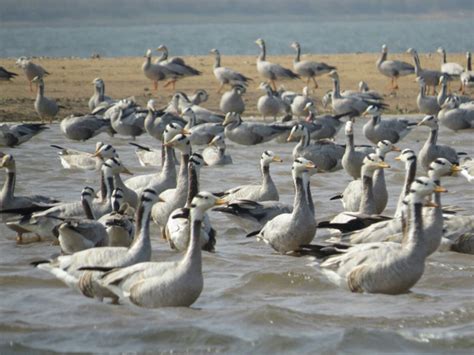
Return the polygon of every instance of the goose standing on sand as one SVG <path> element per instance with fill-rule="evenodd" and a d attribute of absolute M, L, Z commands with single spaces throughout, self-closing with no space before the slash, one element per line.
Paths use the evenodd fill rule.
<path fill-rule="evenodd" d="M 106 229 L 100 222 L 96 221 L 92 208 L 92 202 L 95 192 L 93 188 L 89 187 L 85 187 L 81 193 L 81 201 L 86 219 L 79 218 L 75 219 L 67 219 L 58 226 L 58 240 L 62 253 L 67 254 L 72 254 L 79 251 L 95 247 L 100 247 L 108 245 L 108 235 Z"/>
<path fill-rule="evenodd" d="M 186 134 L 190 135 L 189 139 L 192 145 L 207 145 L 212 139 L 215 135 L 219 134 L 224 133 L 224 126 L 220 123 L 202 123 L 197 126 L 197 121 L 196 116 L 194 112 L 190 106 L 183 111 L 182 116 L 183 118 L 189 115 L 189 120 L 186 126 L 185 125 Z"/>
<path fill-rule="evenodd" d="M 426 85 L 424 79 L 421 77 L 417 77 L 417 82 L 418 80 L 420 90 L 416 100 L 418 108 L 422 113 L 433 115 L 437 115 L 437 114 L 441 108 L 438 102 L 437 96 L 426 96 Z"/>
<path fill-rule="evenodd" d="M 259 89 L 265 91 L 265 95 L 260 97 L 257 102 L 257 109 L 262 116 L 264 121 L 267 116 L 273 117 L 274 121 L 276 121 L 276 116 L 280 113 L 282 109 L 281 100 L 276 96 L 275 96 L 273 91 L 269 84 L 262 82 L 259 87 Z"/>
<path fill-rule="evenodd" d="M 50 123 L 52 123 L 52 121 L 58 113 L 61 106 L 58 105 L 55 100 L 50 99 L 44 96 L 44 82 L 42 77 L 36 76 L 31 82 L 37 83 L 38 89 L 36 99 L 34 103 L 34 107 L 42 122 L 43 123 L 45 119 L 49 119 Z"/>
<path fill-rule="evenodd" d="M 442 106 L 437 116 L 440 123 L 444 126 L 454 131 L 474 128 L 474 109 L 468 109 L 460 107 L 457 103 L 457 99 L 453 97 L 449 97 Z"/>
<path fill-rule="evenodd" d="M 123 202 L 124 196 L 123 191 L 119 188 L 115 188 L 112 192 L 111 199 L 112 211 L 109 213 L 102 216 L 99 220 L 106 229 L 108 236 L 108 246 L 118 246 L 129 247 L 133 240 L 135 233 L 135 226 L 133 217 L 134 213 L 134 209 L 129 206 L 128 204 Z"/>
<path fill-rule="evenodd" d="M 276 186 L 270 174 L 270 164 L 274 162 L 283 162 L 273 151 L 264 151 L 261 156 L 260 162 L 260 166 L 262 177 L 262 181 L 261 185 L 243 185 L 221 192 L 215 194 L 227 202 L 235 199 L 244 199 L 256 201 L 279 201 L 279 194 Z"/>
<path fill-rule="evenodd" d="M 296 55 L 293 61 L 293 69 L 296 74 L 303 78 L 306 78 L 306 85 L 309 85 L 310 80 L 312 80 L 314 84 L 314 89 L 319 88 L 315 78 L 336 69 L 336 67 L 327 64 L 323 62 L 305 61 L 300 60 L 301 51 L 301 47 L 299 42 L 294 42 L 289 46 L 296 50 Z"/>
<path fill-rule="evenodd" d="M 380 58 L 376 61 L 376 66 L 380 73 L 390 78 L 391 78 L 391 82 L 390 89 L 394 91 L 399 89 L 397 81 L 400 76 L 405 76 L 415 73 L 415 68 L 410 64 L 402 61 L 394 60 L 387 60 L 388 50 L 387 45 L 383 44 Z"/>
<path fill-rule="evenodd" d="M 91 111 L 95 109 L 100 103 L 105 102 L 111 102 L 114 100 L 108 96 L 105 95 L 105 85 L 104 81 L 100 78 L 98 77 L 93 80 L 92 83 L 94 86 L 94 93 L 90 99 L 88 103 L 89 108 Z"/>
<path fill-rule="evenodd" d="M 203 150 L 202 155 L 205 162 L 208 166 L 223 165 L 233 164 L 232 156 L 225 154 L 226 146 L 224 134 L 218 134 L 209 142 L 208 146 Z"/>
<path fill-rule="evenodd" d="M 216 49 L 211 49 L 210 52 L 215 55 L 215 60 L 214 67 L 213 71 L 214 75 L 220 84 L 219 88 L 217 92 L 220 93 L 223 88 L 226 84 L 230 85 L 233 87 L 237 85 L 245 87 L 253 80 L 240 73 L 230 68 L 224 67 L 221 66 L 221 57 L 220 52 Z"/>
<path fill-rule="evenodd" d="M 156 50 L 162 52 L 162 54 L 155 64 L 159 64 L 172 71 L 180 74 L 180 76 L 172 78 L 169 82 L 165 84 L 165 87 L 172 85 L 172 89 L 174 92 L 176 81 L 185 77 L 197 76 L 202 74 L 202 72 L 186 64 L 182 58 L 178 57 L 174 57 L 168 58 L 168 50 L 165 45 L 160 45 Z"/>
<path fill-rule="evenodd" d="M 377 100 L 369 99 L 359 95 L 342 96 L 340 90 L 340 84 L 338 72 L 334 70 L 329 73 L 329 75 L 333 80 L 332 105 L 333 110 L 335 114 L 344 114 L 349 115 L 352 117 L 361 115 L 367 108 L 368 106 L 373 105 L 380 108 L 386 108 L 387 105 Z"/>
<path fill-rule="evenodd" d="M 442 47 L 438 47 L 437 52 L 442 56 L 441 67 L 441 71 L 442 73 L 447 75 L 449 80 L 458 79 L 463 71 L 464 71 L 464 69 L 460 64 L 452 62 L 447 62 L 445 49 Z"/>
<path fill-rule="evenodd" d="M 97 115 L 88 114 L 83 116 L 77 116 L 71 115 L 61 120 L 60 127 L 62 133 L 69 139 L 79 141 L 85 141 L 102 133 L 106 133 L 110 136 L 114 135 L 114 130 L 112 129 L 110 120 Z"/>
<path fill-rule="evenodd" d="M 442 145 L 438 145 L 437 142 L 439 127 L 438 123 L 438 119 L 431 115 L 427 115 L 418 124 L 418 126 L 426 126 L 430 128 L 430 133 L 425 143 L 419 152 L 419 157 L 422 167 L 427 171 L 429 170 L 429 166 L 431 162 L 438 158 L 443 158 L 447 159 L 450 163 L 454 164 L 459 165 L 459 159 L 456 150 L 449 146 Z"/>
<path fill-rule="evenodd" d="M 341 169 L 341 162 L 344 152 L 344 148 L 341 146 L 328 141 L 321 141 L 314 144 L 310 144 L 310 136 L 308 128 L 302 124 L 296 124 L 292 129 L 286 141 L 291 141 L 296 138 L 300 139 L 298 143 L 294 148 L 292 154 L 294 159 L 299 157 L 303 157 L 313 162 L 319 171 L 324 172 L 332 172 Z"/>
<path fill-rule="evenodd" d="M 220 110 L 225 114 L 231 112 L 235 112 L 241 115 L 245 110 L 245 103 L 242 97 L 246 90 L 244 86 L 234 85 L 231 90 L 224 93 L 221 98 L 219 106 Z"/>
<path fill-rule="evenodd" d="M 202 260 L 200 244 L 200 232 L 206 210 L 222 202 L 209 192 L 200 192 L 192 201 L 190 211 L 190 230 L 189 243 L 185 254 L 179 261 L 167 262 L 144 262 L 121 269 L 116 269 L 104 274 L 99 283 L 121 299 L 126 299 L 138 306 L 147 308 L 170 307 L 187 307 L 193 304 L 201 294 L 203 287 Z"/>
<path fill-rule="evenodd" d="M 15 65 L 23 69 L 23 70 L 28 81 L 30 85 L 30 91 L 33 91 L 32 86 L 33 79 L 37 77 L 42 77 L 51 74 L 47 71 L 41 66 L 32 62 L 31 60 L 26 57 L 22 56 L 22 57 L 18 58 Z"/>
<path fill-rule="evenodd" d="M 415 180 L 411 187 L 409 199 L 410 207 L 410 216 L 408 220 L 408 228 L 402 244 L 394 243 L 371 243 L 354 246 L 341 254 L 329 258 L 321 264 L 322 270 L 331 281 L 354 292 L 397 294 L 405 293 L 416 284 L 423 274 L 426 255 L 426 241 L 422 213 L 422 209 L 425 197 L 434 192 L 446 192 L 444 188 L 435 185 L 429 178 L 422 177 Z"/>
<path fill-rule="evenodd" d="M 363 132 L 365 137 L 374 144 L 376 144 L 380 141 L 387 140 L 395 144 L 404 138 L 407 134 L 411 132 L 412 128 L 417 123 L 411 123 L 406 119 L 398 118 L 386 119 L 382 120 L 380 109 L 375 106 L 371 105 L 366 110 L 362 116 L 372 116 L 363 127 Z"/>
<path fill-rule="evenodd" d="M 99 266 L 103 268 L 110 267 L 123 267 L 150 260 L 151 256 L 151 245 L 149 232 L 150 216 L 151 209 L 157 198 L 156 193 L 152 190 L 146 189 L 140 198 L 140 203 L 136 215 L 136 220 L 137 226 L 134 240 L 129 248 L 123 247 L 105 247 L 88 249 L 66 256 L 60 256 L 51 260 L 44 260 L 33 262 L 32 264 L 43 270 L 48 271 L 62 281 L 71 288 L 80 290 L 85 296 L 97 298 L 101 300 L 106 297 L 116 299 L 115 295 L 102 288 L 95 282 L 102 273 L 81 269 L 93 266 Z"/>
<path fill-rule="evenodd" d="M 315 235 L 317 226 L 313 211 L 310 207 L 308 199 L 309 192 L 309 180 L 308 171 L 315 168 L 315 165 L 309 160 L 302 158 L 297 158 L 294 162 L 292 168 L 292 173 L 295 190 L 293 209 L 291 213 L 280 214 L 265 224 L 261 231 L 257 234 L 257 238 L 270 245 L 273 249 L 282 254 L 290 253 L 298 249 L 301 245 L 310 244 Z"/>
<path fill-rule="evenodd" d="M 373 175 L 373 191 L 375 207 L 375 214 L 382 214 L 388 202 L 388 194 L 384 172 L 384 169 L 377 169 Z M 363 191 L 362 181 L 360 179 L 351 181 L 343 192 L 342 201 L 345 211 L 350 212 L 359 212 Z M 384 162 L 386 154 L 392 151 L 400 151 L 400 149 L 395 146 L 388 140 L 378 142 L 375 154 L 380 157 L 380 158 Z"/>
<path fill-rule="evenodd" d="M 19 211 L 25 211 L 31 213 L 48 209 L 58 203 L 59 201 L 50 197 L 38 195 L 22 196 L 15 195 L 16 179 L 16 163 L 13 155 L 0 153 L 0 168 L 6 170 L 6 178 L 0 193 L 0 210 L 4 213 L 8 210 Z M 13 215 L 11 214 L 2 214 L 1 219 L 8 217 Z M 21 242 L 21 235 L 19 235 L 18 242 Z"/>
<path fill-rule="evenodd" d="M 420 62 L 419 56 L 416 50 L 412 48 L 407 49 L 407 53 L 411 54 L 413 57 L 415 65 L 415 73 L 417 77 L 421 77 L 424 81 L 427 87 L 433 87 L 433 94 L 437 93 L 436 92 L 436 87 L 439 82 L 439 80 L 443 73 L 439 71 L 423 69 Z"/>
<path fill-rule="evenodd" d="M 226 138 L 236 143 L 243 145 L 253 145 L 263 143 L 271 140 L 292 129 L 291 127 L 278 123 L 270 123 L 246 122 L 242 121 L 241 117 L 239 114 L 231 112 L 231 113 L 226 114 L 223 124 L 226 130 L 224 130 Z"/>
<path fill-rule="evenodd" d="M 462 89 L 461 90 L 462 94 L 465 94 L 466 88 L 470 88 L 474 87 L 474 71 L 472 70 L 471 57 L 471 52 L 466 52 L 467 63 L 465 71 L 462 72 L 460 76 L 461 84 Z"/>
<path fill-rule="evenodd" d="M 144 74 L 148 79 L 152 80 L 154 85 L 154 89 L 157 90 L 158 88 L 158 81 L 168 80 L 174 80 L 183 75 L 179 73 L 160 64 L 154 63 L 151 62 L 152 53 L 151 49 L 148 49 L 145 55 L 146 59 L 142 66 L 142 70 Z"/>
<path fill-rule="evenodd" d="M 255 43 L 260 47 L 261 51 L 260 55 L 257 59 L 257 70 L 262 77 L 269 80 L 274 91 L 278 90 L 277 89 L 275 81 L 283 79 L 296 79 L 300 76 L 290 70 L 285 68 L 278 64 L 272 63 L 266 60 L 266 48 L 265 43 L 263 39 L 258 38 Z"/>
<path fill-rule="evenodd" d="M 2 123 L 0 126 L 0 146 L 15 147 L 20 145 L 28 141 L 35 136 L 44 130 L 49 128 L 43 124 L 33 123 L 14 124 L 10 124 Z"/>
<path fill-rule="evenodd" d="M 11 72 L 7 70 L 2 66 L 0 66 L 0 81 L 9 81 L 17 76 L 19 75 L 17 73 Z"/>
<path fill-rule="evenodd" d="M 199 154 L 194 153 L 189 160 L 188 175 L 189 173 L 187 198 L 185 206 L 177 209 L 172 212 L 168 219 L 164 230 L 165 236 L 171 248 L 178 251 L 184 251 L 188 248 L 190 233 L 189 214 L 192 201 L 199 192 L 199 175 L 201 167 L 204 165 L 204 161 Z M 213 252 L 216 244 L 216 232 L 211 226 L 209 218 L 206 213 L 203 219 L 200 234 L 200 245 L 202 250 Z"/>

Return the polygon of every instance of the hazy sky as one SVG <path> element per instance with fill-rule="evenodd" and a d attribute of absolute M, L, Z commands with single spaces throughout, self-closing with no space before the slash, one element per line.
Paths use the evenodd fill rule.
<path fill-rule="evenodd" d="M 474 13 L 474 0 L 257 0 L 94 0 L 0 0 L 0 23 L 5 24 L 24 23 L 41 23 L 46 25 L 67 24 L 79 25 L 88 23 L 105 24 L 138 23 L 160 21 L 177 23 L 181 22 L 212 21 L 218 22 L 233 21 L 258 21 L 267 16 L 290 20 L 297 20 L 301 18 L 355 17 L 362 18 L 378 16 L 427 16 L 440 17 L 469 16 Z"/>

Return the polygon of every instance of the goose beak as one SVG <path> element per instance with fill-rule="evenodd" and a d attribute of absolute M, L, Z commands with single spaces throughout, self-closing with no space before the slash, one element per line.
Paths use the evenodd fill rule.
<path fill-rule="evenodd" d="M 273 163 L 274 162 L 278 162 L 281 163 L 284 161 L 278 156 L 276 156 L 272 158 Z"/>
<path fill-rule="evenodd" d="M 441 186 L 436 186 L 434 190 L 434 192 L 443 193 L 447 192 L 449 191 L 445 188 Z"/>
<path fill-rule="evenodd" d="M 290 134 L 287 139 L 287 142 L 291 142 L 293 140 L 293 136 L 290 132 Z"/>
<path fill-rule="evenodd" d="M 394 146 L 392 146 L 391 151 L 398 152 L 399 152 L 402 150 L 398 147 Z"/>
<path fill-rule="evenodd" d="M 310 162 L 306 164 L 305 167 L 309 169 L 313 169 L 317 167 L 316 166 L 313 162 Z"/>
<path fill-rule="evenodd" d="M 385 162 L 379 162 L 377 165 L 378 167 L 382 169 L 389 168 L 390 168 L 390 165 Z"/>
<path fill-rule="evenodd" d="M 462 168 L 457 165 L 452 165 L 451 169 L 451 173 L 457 173 L 462 171 Z"/>
<path fill-rule="evenodd" d="M 424 204 L 425 207 L 430 207 L 435 208 L 439 207 L 439 205 L 432 201 L 426 201 Z"/>
<path fill-rule="evenodd" d="M 93 155 L 92 153 L 92 157 L 97 157 L 102 159 L 102 157 L 100 151 L 96 151 Z"/>
<path fill-rule="evenodd" d="M 188 129 L 184 128 L 181 130 L 182 135 L 183 134 L 189 136 L 191 135 L 191 133 Z"/>
<path fill-rule="evenodd" d="M 231 118 L 231 114 L 229 113 L 227 113 L 223 122 L 222 123 L 223 126 L 225 126 L 230 123 Z"/>
<path fill-rule="evenodd" d="M 402 157 L 402 155 L 400 155 L 394 158 L 394 159 L 398 161 L 401 161 Z"/>
<path fill-rule="evenodd" d="M 227 203 L 228 202 L 224 199 L 217 199 L 214 203 L 215 206 L 223 205 Z"/>
<path fill-rule="evenodd" d="M 421 122 L 417 123 L 417 126 L 421 126 L 425 124 L 424 123 L 423 121 L 419 121 Z"/>

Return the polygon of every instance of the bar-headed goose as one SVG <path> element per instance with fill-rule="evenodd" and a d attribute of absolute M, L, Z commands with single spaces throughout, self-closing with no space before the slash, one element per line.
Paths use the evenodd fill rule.
<path fill-rule="evenodd" d="M 313 239 L 315 235 L 317 226 L 314 215 L 314 212 L 310 206 L 308 198 L 310 191 L 308 191 L 309 186 L 309 182 L 308 170 L 316 168 L 314 163 L 302 157 L 295 159 L 292 168 L 292 173 L 295 190 L 295 195 L 293 207 L 293 211 L 289 213 L 280 214 L 265 224 L 261 231 L 257 234 L 257 238 L 268 244 L 278 252 L 283 254 L 292 252 L 298 249 L 302 245 L 309 244 Z"/>
<path fill-rule="evenodd" d="M 62 119 L 60 126 L 61 132 L 68 138 L 72 140 L 85 141 L 96 136 L 101 133 L 108 133 L 110 136 L 114 134 L 114 130 L 112 129 L 110 120 L 97 115 L 88 114 L 83 116 L 76 116 L 72 115 Z"/>
<path fill-rule="evenodd" d="M 387 45 L 383 44 L 380 58 L 377 60 L 376 65 L 380 73 L 390 78 L 391 78 L 391 82 L 390 89 L 394 91 L 399 89 L 397 81 L 400 76 L 404 76 L 412 74 L 415 72 L 415 68 L 410 64 L 402 61 L 394 60 L 387 60 L 388 50 Z"/>
<path fill-rule="evenodd" d="M 282 67 L 281 65 L 270 62 L 266 60 L 266 47 L 265 43 L 263 39 L 258 38 L 255 43 L 261 48 L 261 52 L 257 59 L 257 70 L 262 77 L 269 80 L 273 89 L 273 90 L 277 90 L 275 81 L 285 79 L 295 79 L 299 78 L 299 75 L 286 68 Z"/>
<path fill-rule="evenodd" d="M 182 113 L 183 117 L 189 116 L 189 120 L 185 128 L 187 134 L 190 134 L 189 139 L 192 145 L 207 145 L 212 139 L 215 135 L 220 134 L 224 132 L 224 126 L 220 123 L 212 123 L 212 122 L 197 124 L 196 115 L 191 107 L 187 107 Z"/>
<path fill-rule="evenodd" d="M 439 131 L 438 119 L 431 115 L 427 115 L 418 124 L 418 126 L 426 126 L 430 128 L 430 133 L 425 143 L 419 152 L 419 157 L 421 164 L 425 171 L 428 171 L 430 163 L 436 159 L 441 157 L 445 158 L 453 164 L 459 165 L 459 159 L 456 150 L 449 146 L 441 145 L 437 144 L 438 131 Z"/>
<path fill-rule="evenodd" d="M 466 88 L 470 88 L 474 87 L 474 71 L 472 70 L 471 57 L 471 52 L 466 52 L 467 64 L 466 69 L 460 76 L 462 91 L 461 89 L 462 94 L 465 94 Z"/>
<path fill-rule="evenodd" d="M 168 307 L 187 307 L 194 303 L 201 294 L 203 287 L 202 260 L 200 244 L 200 233 L 205 211 L 214 206 L 223 203 L 209 192 L 201 192 L 195 196 L 191 204 L 190 213 L 190 241 L 186 252 L 180 260 L 171 262 L 144 262 L 121 269 L 112 270 L 104 275 L 100 281 L 101 285 L 112 292 L 121 299 L 125 299 L 138 306 L 147 308 Z"/>
<path fill-rule="evenodd" d="M 437 96 L 430 96 L 426 95 L 426 87 L 425 80 L 421 77 L 416 77 L 418 82 L 420 90 L 416 100 L 419 111 L 426 114 L 435 115 L 438 113 L 441 108 L 440 107 Z"/>
<path fill-rule="evenodd" d="M 409 227 L 402 244 L 394 243 L 371 243 L 354 246 L 345 251 L 340 255 L 331 257 L 321 264 L 321 268 L 331 281 L 354 292 L 397 294 L 405 293 L 416 284 L 423 274 L 426 255 L 426 248 L 422 212 L 423 203 L 425 198 L 434 191 L 445 192 L 444 188 L 435 185 L 429 178 L 422 177 L 415 180 L 410 189 L 410 215 L 408 221 Z"/>
<path fill-rule="evenodd" d="M 60 256 L 51 260 L 44 260 L 33 262 L 32 264 L 43 270 L 48 271 L 67 285 L 72 288 L 77 289 L 87 297 L 94 297 L 101 300 L 105 297 L 111 298 L 116 300 L 117 297 L 99 285 L 96 281 L 101 274 L 100 272 L 87 270 L 88 267 L 99 267 L 104 268 L 123 267 L 150 260 L 151 256 L 151 247 L 149 231 L 150 217 L 151 209 L 157 198 L 157 194 L 152 190 L 146 189 L 140 197 L 140 203 L 136 215 L 137 226 L 134 240 L 129 248 L 123 247 L 105 247 L 88 249 L 66 256 Z"/>
<path fill-rule="evenodd" d="M 12 124 L 8 124 L 4 123 L 0 125 L 0 146 L 15 147 L 19 145 L 28 141 L 36 135 L 48 128 L 48 127 L 41 123 L 32 123 Z"/>
<path fill-rule="evenodd" d="M 152 52 L 149 48 L 144 56 L 146 59 L 142 66 L 142 70 L 144 74 L 148 79 L 152 80 L 154 85 L 154 89 L 157 90 L 158 88 L 158 81 L 168 80 L 174 80 L 183 75 L 170 68 L 168 68 L 160 64 L 151 62 Z"/>
<path fill-rule="evenodd" d="M 355 180 L 361 178 L 361 168 L 363 164 L 364 159 L 368 153 L 372 153 L 373 151 L 365 149 L 360 149 L 355 147 L 354 140 L 353 122 L 350 120 L 346 122 L 345 126 L 346 144 L 344 153 L 341 160 L 341 164 L 345 171 Z"/>
<path fill-rule="evenodd" d="M 294 42 L 289 46 L 296 50 L 296 55 L 293 61 L 293 69 L 296 74 L 303 78 L 306 78 L 306 85 L 309 85 L 311 79 L 315 88 L 318 88 L 318 85 L 316 81 L 316 77 L 329 73 L 331 71 L 336 69 L 336 67 L 327 64 L 323 62 L 317 62 L 305 60 L 300 60 L 301 52 L 301 47 L 299 42 Z"/>
<path fill-rule="evenodd" d="M 443 74 L 447 74 L 449 80 L 458 79 L 463 71 L 464 71 L 464 68 L 460 64 L 453 62 L 447 62 L 446 54 L 446 50 L 442 47 L 438 47 L 437 52 L 441 55 L 442 59 L 441 64 L 441 71 Z"/>
<path fill-rule="evenodd" d="M 271 140 L 291 130 L 290 126 L 278 123 L 244 122 L 239 114 L 235 113 L 227 113 L 223 124 L 225 128 L 225 136 L 230 140 L 236 143 L 244 145 L 253 145 L 263 143 Z"/>
<path fill-rule="evenodd" d="M 261 156 L 260 163 L 260 167 L 262 175 L 262 185 L 243 185 L 221 192 L 215 194 L 226 201 L 230 201 L 234 199 L 247 199 L 255 201 L 266 201 L 270 200 L 279 201 L 279 196 L 278 191 L 270 174 L 270 164 L 274 162 L 283 162 L 273 151 L 264 151 Z"/>
<path fill-rule="evenodd" d="M 28 81 L 30 85 L 30 91 L 34 91 L 32 89 L 32 83 L 34 78 L 37 77 L 43 77 L 50 74 L 50 73 L 43 68 L 43 67 L 38 64 L 34 63 L 29 59 L 27 57 L 21 56 L 23 57 L 18 58 L 15 64 L 17 66 L 23 69 L 23 70 Z"/>
<path fill-rule="evenodd" d="M 43 77 L 37 76 L 31 81 L 37 84 L 37 94 L 36 99 L 34 103 L 34 107 L 43 124 L 45 119 L 49 119 L 50 124 L 58 113 L 61 106 L 57 104 L 55 100 L 48 98 L 44 96 L 44 84 Z"/>
<path fill-rule="evenodd" d="M 98 77 L 93 80 L 92 83 L 94 86 L 94 93 L 90 99 L 88 103 L 89 108 L 91 111 L 95 109 L 100 103 L 105 102 L 113 102 L 114 100 L 110 97 L 105 95 L 105 85 L 104 80 Z"/>
<path fill-rule="evenodd" d="M 208 166 L 222 165 L 233 164 L 232 157 L 228 154 L 226 154 L 226 146 L 224 134 L 219 134 L 214 137 L 209 143 L 207 147 L 203 150 L 202 155 L 205 162 Z"/>
<path fill-rule="evenodd" d="M 421 77 L 424 81 L 427 87 L 431 87 L 433 90 L 433 95 L 436 91 L 436 87 L 439 82 L 439 80 L 443 73 L 437 70 L 433 70 L 423 69 L 420 62 L 419 56 L 417 52 L 414 48 L 409 48 L 406 52 L 412 55 L 415 65 L 415 74 L 417 77 Z"/>
<path fill-rule="evenodd" d="M 474 128 L 474 109 L 469 109 L 460 107 L 455 97 L 448 97 L 442 106 L 439 112 L 437 117 L 440 123 L 444 126 L 450 129 L 455 131 Z"/>
<path fill-rule="evenodd" d="M 17 74 L 9 71 L 2 66 L 0 66 L 0 81 L 12 81 L 10 80 L 14 78 L 19 75 Z"/>
<path fill-rule="evenodd" d="M 363 127 L 363 132 L 366 138 L 374 144 L 376 144 L 380 141 L 384 140 L 388 140 L 394 144 L 403 139 L 407 134 L 411 132 L 412 128 L 417 123 L 412 123 L 405 119 L 395 118 L 382 120 L 380 109 L 375 106 L 371 105 L 366 110 L 363 115 L 366 116 L 372 116 Z"/>
<path fill-rule="evenodd" d="M 213 71 L 214 75 L 220 84 L 218 91 L 219 94 L 223 88 L 227 84 L 233 86 L 238 85 L 247 86 L 249 81 L 253 80 L 240 73 L 230 68 L 224 67 L 221 66 L 221 57 L 220 52 L 216 49 L 211 49 L 210 53 L 214 54 L 215 58 L 214 68 Z"/>
<path fill-rule="evenodd" d="M 238 85 L 234 85 L 231 89 L 223 94 L 220 101 L 219 106 L 220 110 L 225 114 L 231 112 L 235 112 L 241 114 L 245 111 L 245 103 L 242 97 L 246 90 L 244 86 Z"/>

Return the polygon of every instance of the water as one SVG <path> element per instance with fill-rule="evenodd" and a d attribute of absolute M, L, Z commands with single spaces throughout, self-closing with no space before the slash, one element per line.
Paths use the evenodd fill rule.
<path fill-rule="evenodd" d="M 471 353 L 474 346 L 473 256 L 453 253 L 436 253 L 427 260 L 425 273 L 411 293 L 397 296 L 354 294 L 331 285 L 307 259 L 277 255 L 266 245 L 244 237 L 243 231 L 233 227 L 225 217 L 217 213 L 211 213 L 212 222 L 218 233 L 216 254 L 205 253 L 203 261 L 205 285 L 202 295 L 191 308 L 178 308 L 147 310 L 132 306 L 103 304 L 78 294 L 47 273 L 29 266 L 29 262 L 47 257 L 59 250 L 48 242 L 16 246 L 13 233 L 0 225 L 0 353 L 99 352 L 191 352 L 262 353 L 286 352 L 297 353 L 373 353 L 390 352 L 443 354 L 450 353 Z M 60 133 L 56 124 L 52 128 L 19 148 L 2 150 L 15 155 L 17 162 L 17 191 L 23 194 L 38 193 L 51 195 L 66 200 L 77 200 L 83 185 L 98 186 L 96 173 L 63 170 L 50 143 L 92 151 L 97 140 L 103 139 L 115 146 L 127 167 L 137 174 L 154 170 L 140 167 L 126 139 L 118 137 L 110 139 L 103 136 L 84 143 L 68 142 Z M 290 171 L 292 144 L 269 143 L 245 148 L 229 143 L 228 151 L 234 158 L 234 166 L 203 168 L 201 188 L 213 191 L 259 180 L 258 157 L 263 150 L 270 149 L 281 155 L 285 163 L 272 165 L 271 173 L 279 189 L 282 202 L 292 202 L 293 194 Z M 327 201 L 331 195 L 342 190 L 350 180 L 340 171 L 332 174 L 318 174 L 312 177 L 312 190 L 316 205 L 316 218 L 320 221 L 342 210 L 338 201 Z M 462 177 L 448 177 L 441 182 L 451 191 L 443 196 L 444 204 L 455 204 L 465 209 L 465 215 L 473 212 L 474 190 Z M 392 214 L 403 177 L 403 165 L 393 159 L 396 155 L 390 154 L 386 159 L 393 167 L 386 172 L 391 200 L 386 213 Z M 472 132 L 454 133 L 441 129 L 440 141 L 473 155 Z M 176 259 L 179 255 L 171 251 L 159 236 L 157 228 L 152 226 L 151 235 L 154 261 Z M 416 129 L 398 146 L 419 149 L 427 136 L 429 129 L 421 127 Z M 356 142 L 367 143 L 361 136 L 361 120 L 355 124 Z M 154 145 L 154 141 L 148 137 L 139 137 L 139 143 Z M 344 140 L 341 131 L 337 141 Z M 5 179 L 2 171 L 0 183 Z"/>
<path fill-rule="evenodd" d="M 48 56 L 67 57 L 71 56 L 88 57 L 93 53 L 114 57 L 143 55 L 147 48 L 156 48 L 160 44 L 167 44 L 172 55 L 206 55 L 211 48 L 219 48 L 223 54 L 232 55 L 256 54 L 258 49 L 254 42 L 260 36 L 267 41 L 269 54 L 294 54 L 289 44 L 296 40 L 302 43 L 303 53 L 333 53 L 378 52 L 382 44 L 386 43 L 392 52 L 404 52 L 409 47 L 415 47 L 420 52 L 433 52 L 442 44 L 448 52 L 463 52 L 473 49 L 471 38 L 465 34 L 471 32 L 472 22 L 470 18 L 462 19 L 410 20 L 373 19 L 364 21 L 336 20 L 332 21 L 296 22 L 234 23 L 163 24 L 115 27 L 86 26 L 82 27 L 0 27 L 0 57 L 37 56 Z"/>

